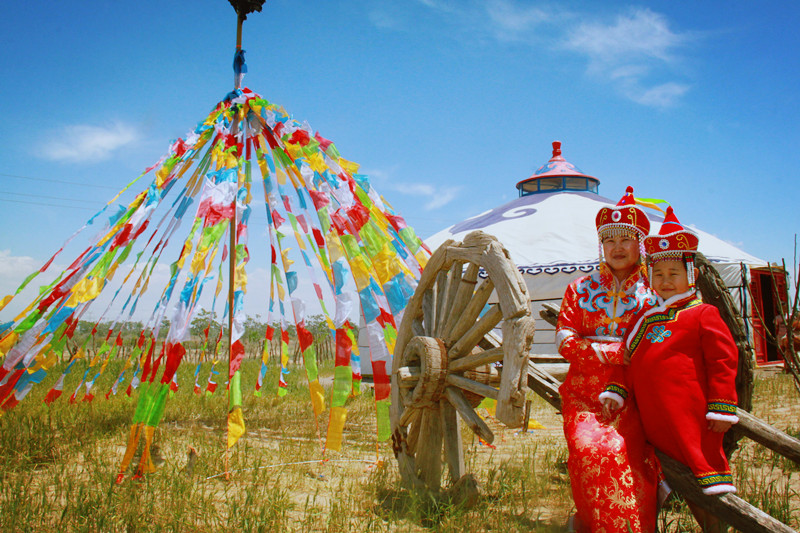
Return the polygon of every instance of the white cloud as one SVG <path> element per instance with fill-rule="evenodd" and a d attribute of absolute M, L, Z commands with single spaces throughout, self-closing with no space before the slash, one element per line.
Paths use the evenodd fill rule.
<path fill-rule="evenodd" d="M 42 147 L 41 152 L 48 159 L 72 162 L 95 162 L 110 158 L 113 152 L 138 140 L 139 134 L 135 127 L 119 122 L 104 126 L 96 126 L 81 124 L 65 126 L 53 134 L 52 139 Z"/>
<path fill-rule="evenodd" d="M 458 2 L 453 0 L 416 0 L 420 3 L 428 7 L 445 12 L 450 13 L 457 11 L 459 5 L 462 5 Z"/>
<path fill-rule="evenodd" d="M 425 209 L 429 211 L 447 205 L 457 197 L 461 187 L 441 187 L 433 193 L 432 198 L 429 202 L 424 205 Z"/>
<path fill-rule="evenodd" d="M 677 50 L 686 45 L 690 39 L 690 35 L 673 32 L 670 28 L 668 20 L 662 15 L 646 9 L 637 8 L 616 17 L 613 23 L 607 24 L 593 21 L 579 24 L 576 29 L 565 36 L 564 47 L 587 57 L 589 62 L 587 70 L 590 75 L 612 82 L 625 96 L 640 104 L 653 107 L 668 107 L 674 105 L 690 88 L 689 84 L 672 81 L 654 84 L 650 78 L 664 71 L 669 72 L 679 61 Z"/>
<path fill-rule="evenodd" d="M 43 266 L 44 260 L 26 256 L 13 256 L 10 249 L 0 250 L 0 299 L 7 295 L 13 295 L 22 282 L 31 274 Z M 36 279 L 22 292 L 14 298 L 2 312 L 0 323 L 10 320 L 26 306 L 37 293 L 38 286 L 44 283 L 49 283 L 54 276 L 49 272 L 41 276 L 42 279 Z M 54 265 L 51 270 L 55 271 L 58 266 Z"/>
<path fill-rule="evenodd" d="M 383 193 L 384 189 L 396 193 L 422 197 L 427 202 L 423 204 L 423 208 L 428 211 L 447 205 L 455 199 L 460 191 L 461 187 L 454 187 L 442 186 L 429 183 L 407 182 L 398 183 L 398 180 L 394 179 L 395 169 L 388 170 L 376 169 L 364 169 L 363 172 L 371 177 L 375 186 L 379 193 Z"/>
<path fill-rule="evenodd" d="M 488 0 L 481 2 L 475 0 L 457 3 L 450 0 L 416 0 L 421 4 L 447 18 L 447 21 L 470 37 L 470 42 L 478 36 L 502 43 L 512 42 L 525 44 L 539 53 L 551 51 L 555 48 L 585 57 L 588 62 L 586 72 L 597 81 L 608 84 L 625 97 L 641 105 L 660 108 L 672 106 L 690 89 L 690 84 L 677 80 L 675 71 L 683 60 L 679 52 L 697 36 L 688 32 L 674 31 L 664 15 L 645 8 L 633 8 L 602 22 L 602 14 L 585 12 L 570 11 L 556 4 L 541 4 L 535 5 L 517 0 Z"/>
<path fill-rule="evenodd" d="M 399 188 L 395 190 L 401 190 L 407 194 L 417 195 L 424 196 L 432 196 L 435 192 L 435 188 L 428 184 L 416 184 L 410 183 L 404 185 L 401 189 Z"/>
<path fill-rule="evenodd" d="M 454 200 L 458 195 L 461 187 L 451 187 L 420 183 L 404 183 L 400 186 L 395 186 L 389 185 L 388 188 L 398 193 L 421 197 L 426 201 L 423 206 L 426 211 L 430 211 L 445 206 Z"/>
<path fill-rule="evenodd" d="M 636 90 L 629 94 L 631 99 L 643 105 L 654 107 L 670 107 L 676 103 L 678 99 L 684 95 L 689 89 L 688 85 L 670 82 L 647 89 L 642 89 Z"/>
<path fill-rule="evenodd" d="M 525 7 L 508 0 L 490 0 L 485 7 L 491 25 L 497 38 L 501 40 L 515 40 L 525 36 L 543 23 L 548 21 L 550 17 L 545 11 L 537 7 Z"/>
<path fill-rule="evenodd" d="M 579 25 L 567 38 L 567 46 L 587 55 L 595 65 L 622 64 L 645 57 L 653 58 L 668 62 L 673 60 L 673 49 L 685 43 L 685 36 L 672 32 L 665 16 L 646 9 L 634 9 L 626 14 L 618 15 L 613 24 L 604 24 L 596 22 L 586 22 Z"/>
<path fill-rule="evenodd" d="M 0 279 L 14 278 L 19 280 L 20 282 L 29 274 L 42 266 L 40 262 L 31 257 L 25 256 L 13 256 L 10 249 L 0 250 Z"/>

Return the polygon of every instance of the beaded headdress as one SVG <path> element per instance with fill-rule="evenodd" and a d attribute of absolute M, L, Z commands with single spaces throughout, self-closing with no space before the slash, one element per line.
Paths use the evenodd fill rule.
<path fill-rule="evenodd" d="M 602 242 L 605 237 L 626 235 L 636 238 L 639 243 L 641 259 L 645 257 L 645 252 L 643 246 L 643 241 L 650 229 L 650 223 L 645 213 L 636 206 L 636 201 L 633 195 L 633 188 L 628 186 L 625 194 L 615 206 L 601 208 L 596 217 L 596 223 L 599 241 L 599 250 L 600 262 L 604 261 Z"/>
<path fill-rule="evenodd" d="M 698 236 L 693 232 L 684 228 L 675 215 L 671 206 L 667 208 L 665 218 L 658 235 L 651 235 L 645 238 L 644 246 L 648 256 L 650 265 L 658 261 L 671 260 L 680 260 L 685 263 L 690 287 L 694 288 L 695 284 L 694 271 L 694 258 L 698 248 L 699 240 Z"/>

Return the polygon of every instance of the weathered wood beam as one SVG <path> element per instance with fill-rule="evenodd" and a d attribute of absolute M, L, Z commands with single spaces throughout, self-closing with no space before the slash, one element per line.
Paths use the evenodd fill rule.
<path fill-rule="evenodd" d="M 561 400 L 559 392 L 560 382 L 537 365 L 533 363 L 528 363 L 528 387 L 550 404 L 558 411 L 561 412 Z"/>
<path fill-rule="evenodd" d="M 554 304 L 544 303 L 540 312 L 540 317 L 546 321 L 546 322 L 554 327 L 558 326 L 557 325 L 557 321 L 560 311 L 560 307 Z"/>
<path fill-rule="evenodd" d="M 737 414 L 739 418 L 739 422 L 731 429 L 743 435 L 785 457 L 799 464 L 800 464 L 800 440 L 793 437 L 777 429 L 746 411 L 742 409 L 738 409 Z"/>
<path fill-rule="evenodd" d="M 681 463 L 657 450 L 665 477 L 670 486 L 685 498 L 711 513 L 733 527 L 745 533 L 797 533 L 793 529 L 733 494 L 729 493 L 721 496 L 705 495 L 690 469 Z"/>

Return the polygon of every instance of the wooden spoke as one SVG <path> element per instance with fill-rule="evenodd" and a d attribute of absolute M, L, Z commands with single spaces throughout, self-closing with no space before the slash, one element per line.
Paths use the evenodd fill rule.
<path fill-rule="evenodd" d="M 448 352 L 451 361 L 471 352 L 478 342 L 484 335 L 492 330 L 502 319 L 502 312 L 497 304 L 491 306 L 487 312 L 459 339 L 453 345 Z"/>
<path fill-rule="evenodd" d="M 475 412 L 461 390 L 452 386 L 446 388 L 445 393 L 448 400 L 468 426 L 482 439 L 489 444 L 493 443 L 494 434 L 479 415 Z"/>
<path fill-rule="evenodd" d="M 464 453 L 461 433 L 459 425 L 457 413 L 451 404 L 445 399 L 440 399 L 440 410 L 442 421 L 442 426 L 444 441 L 444 454 L 446 462 L 448 466 L 450 480 L 453 484 L 465 474 Z"/>
<path fill-rule="evenodd" d="M 446 346 L 451 346 L 454 341 L 462 337 L 475 323 L 490 297 L 494 289 L 494 285 L 492 281 L 487 279 L 479 286 L 466 306 L 463 312 L 445 339 Z"/>
<path fill-rule="evenodd" d="M 442 332 L 442 338 L 447 339 L 450 335 L 452 330 L 474 293 L 477 285 L 477 278 L 480 268 L 476 263 L 470 263 L 459 283 L 445 326 Z"/>
<path fill-rule="evenodd" d="M 481 366 L 497 362 L 502 360 L 504 355 L 504 351 L 502 346 L 471 354 L 450 362 L 448 370 L 452 373 L 462 372 L 462 371 L 474 369 Z"/>
<path fill-rule="evenodd" d="M 463 263 L 459 261 L 455 261 L 447 274 L 447 282 L 444 292 L 440 294 L 441 298 L 441 305 L 438 312 L 437 319 L 437 327 L 435 333 L 437 338 L 443 338 L 447 322 L 452 312 L 452 308 L 455 300 L 457 290 L 459 287 L 463 269 Z"/>
<path fill-rule="evenodd" d="M 415 453 L 417 443 L 419 438 L 421 425 L 422 411 L 414 408 L 413 414 L 408 425 L 408 433 L 406 438 L 407 448 L 407 452 L 413 456 Z"/>
<path fill-rule="evenodd" d="M 438 409 L 424 409 L 421 418 L 420 441 L 425 443 L 424 447 L 420 446 L 415 455 L 416 465 L 420 477 L 428 487 L 439 487 L 441 478 L 442 456 L 442 419 Z"/>
<path fill-rule="evenodd" d="M 419 318 L 415 317 L 412 322 L 412 330 L 414 336 L 424 336 L 425 334 L 424 326 L 423 321 Z"/>
<path fill-rule="evenodd" d="M 499 390 L 487 384 L 486 384 L 455 374 L 450 374 L 447 378 L 448 384 L 469 391 L 484 397 L 488 397 L 492 399 L 497 399 Z"/>
<path fill-rule="evenodd" d="M 422 300 L 423 320 L 425 336 L 432 337 L 435 326 L 436 306 L 436 299 L 435 288 L 425 292 Z"/>
<path fill-rule="evenodd" d="M 464 371 L 463 376 L 478 382 L 493 385 L 499 384 L 502 380 L 501 375 L 497 368 L 492 365 L 484 365 L 486 366 L 479 367 L 473 370 Z M 458 376 L 462 374 L 454 374 Z"/>
<path fill-rule="evenodd" d="M 439 337 L 439 331 L 441 330 L 444 319 L 445 306 L 447 298 L 447 294 L 449 285 L 449 271 L 443 270 L 438 273 L 435 286 L 436 296 L 436 302 L 434 322 L 434 327 L 431 336 L 435 337 Z"/>

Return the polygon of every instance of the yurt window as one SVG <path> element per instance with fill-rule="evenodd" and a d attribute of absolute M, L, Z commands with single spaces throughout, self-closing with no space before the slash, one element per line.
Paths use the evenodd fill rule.
<path fill-rule="evenodd" d="M 538 192 L 538 181 L 534 180 L 520 184 L 520 196 L 522 196 L 533 193 Z"/>
<path fill-rule="evenodd" d="M 569 177 L 565 178 L 566 182 L 566 189 L 571 190 L 587 190 L 587 178 Z"/>
<path fill-rule="evenodd" d="M 563 187 L 563 178 L 557 177 L 559 178 L 544 178 L 539 180 L 540 187 L 540 191 L 548 191 L 562 189 Z"/>

